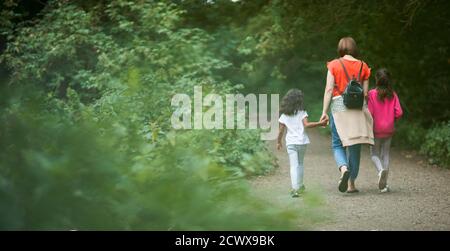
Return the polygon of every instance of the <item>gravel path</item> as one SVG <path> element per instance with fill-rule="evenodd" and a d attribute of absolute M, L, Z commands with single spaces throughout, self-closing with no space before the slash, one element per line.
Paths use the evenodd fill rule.
<path fill-rule="evenodd" d="M 307 132 L 312 142 L 308 147 L 305 158 L 305 183 L 307 191 L 303 198 L 291 198 L 288 193 L 290 188 L 289 165 L 286 149 L 277 152 L 275 140 L 268 142 L 269 148 L 276 153 L 279 165 L 272 173 L 251 179 L 250 183 L 256 195 L 264 198 L 269 203 L 293 210 L 304 216 L 302 220 L 298 222 L 299 229 L 314 230 L 450 230 L 450 170 L 422 165 L 420 158 L 402 152 L 395 148 L 391 148 L 391 158 L 389 184 L 392 192 L 385 194 L 379 194 L 377 187 L 377 174 L 369 156 L 368 146 L 363 147 L 361 161 L 360 173 L 356 184 L 361 193 L 355 194 L 340 193 L 337 189 L 337 183 L 339 176 L 332 154 L 330 146 L 330 138 L 321 134 L 316 129 L 312 129 Z M 308 204 L 320 205 L 315 207 L 307 207 Z"/>

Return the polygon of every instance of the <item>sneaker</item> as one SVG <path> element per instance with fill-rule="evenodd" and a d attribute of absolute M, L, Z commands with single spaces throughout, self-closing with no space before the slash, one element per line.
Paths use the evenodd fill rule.
<path fill-rule="evenodd" d="M 291 197 L 295 198 L 300 196 L 299 190 L 296 190 L 292 189 L 290 193 Z"/>
<path fill-rule="evenodd" d="M 385 188 L 381 189 L 380 192 L 381 193 L 386 193 L 390 192 L 390 189 L 388 185 L 386 185 Z"/>
<path fill-rule="evenodd" d="M 379 174 L 378 186 L 380 190 L 382 190 L 386 187 L 387 183 L 388 170 L 382 170 Z"/>
<path fill-rule="evenodd" d="M 306 187 L 303 184 L 299 189 L 295 190 L 296 189 L 291 189 L 290 193 L 292 197 L 298 197 L 305 192 Z"/>

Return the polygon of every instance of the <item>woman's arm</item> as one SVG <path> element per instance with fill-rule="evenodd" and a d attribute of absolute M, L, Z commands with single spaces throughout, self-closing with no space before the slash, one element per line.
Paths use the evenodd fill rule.
<path fill-rule="evenodd" d="M 365 100 L 368 101 L 368 97 L 369 85 L 369 80 L 367 79 L 368 80 L 364 80 L 363 83 L 363 88 Z"/>
<path fill-rule="evenodd" d="M 279 151 L 282 147 L 282 138 L 286 129 L 286 127 L 283 123 L 279 123 L 279 131 L 277 141 L 277 148 Z"/>
<path fill-rule="evenodd" d="M 320 119 L 321 121 L 325 119 L 328 120 L 328 115 L 327 115 L 331 100 L 334 87 L 334 77 L 330 71 L 328 71 L 327 74 L 327 79 L 326 84 L 323 101 L 323 108 L 322 115 Z"/>
<path fill-rule="evenodd" d="M 309 128 L 317 127 L 319 126 L 323 126 L 327 124 L 328 120 L 326 119 L 322 120 L 318 122 L 309 122 L 307 117 L 306 116 L 303 120 L 303 123 L 304 127 Z"/>

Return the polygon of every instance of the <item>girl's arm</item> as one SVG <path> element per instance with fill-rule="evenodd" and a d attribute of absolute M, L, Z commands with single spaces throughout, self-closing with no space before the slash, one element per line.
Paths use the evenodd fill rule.
<path fill-rule="evenodd" d="M 281 123 L 279 123 L 279 131 L 277 141 L 277 148 L 279 151 L 282 147 L 282 138 L 286 129 L 286 128 L 285 124 Z"/>
<path fill-rule="evenodd" d="M 306 117 L 303 119 L 303 123 L 304 127 L 309 128 L 311 128 L 319 126 L 323 126 L 327 124 L 328 120 L 326 119 L 322 120 L 318 122 L 310 122 L 308 121 L 308 117 Z"/>
<path fill-rule="evenodd" d="M 396 120 L 400 118 L 403 114 L 403 110 L 402 109 L 397 95 L 394 92 L 394 116 Z"/>
<path fill-rule="evenodd" d="M 328 120 L 328 115 L 327 115 L 331 100 L 334 87 L 334 77 L 330 71 L 328 71 L 327 74 L 327 79 L 326 84 L 323 101 L 323 109 L 322 114 L 320 119 L 321 121 L 325 119 Z"/>
<path fill-rule="evenodd" d="M 372 116 L 373 118 L 374 112 L 373 102 L 374 102 L 370 96 L 368 96 L 368 103 L 367 103 L 368 105 L 368 109 L 370 113 Z"/>

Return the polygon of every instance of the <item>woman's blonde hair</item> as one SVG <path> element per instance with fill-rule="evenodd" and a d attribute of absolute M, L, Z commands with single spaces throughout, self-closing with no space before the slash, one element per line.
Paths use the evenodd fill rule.
<path fill-rule="evenodd" d="M 358 55 L 358 49 L 355 40 L 351 37 L 345 37 L 340 39 L 337 50 L 340 57 L 342 57 L 346 55 L 350 55 L 354 57 L 357 57 Z"/>

